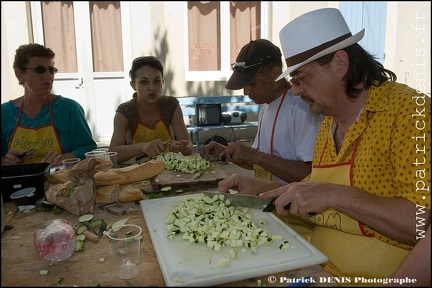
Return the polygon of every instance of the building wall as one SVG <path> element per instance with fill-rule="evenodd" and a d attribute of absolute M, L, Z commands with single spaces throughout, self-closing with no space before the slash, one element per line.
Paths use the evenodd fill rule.
<path fill-rule="evenodd" d="M 1 5 L 1 84 L 1 104 L 7 101 L 18 97 L 23 94 L 22 86 L 19 85 L 13 70 L 13 63 L 15 52 L 19 45 L 31 42 L 31 33 L 29 33 L 30 25 L 25 1 L 6 2 L 2 0 Z"/>
<path fill-rule="evenodd" d="M 386 58 L 384 64 L 385 67 L 395 72 L 398 78 L 398 82 L 404 83 L 418 90 L 428 94 L 430 97 L 431 89 L 431 43 L 430 39 L 431 31 L 431 2 L 388 2 L 387 25 L 387 32 L 385 42 L 385 52 Z"/>
<path fill-rule="evenodd" d="M 166 55 L 165 62 L 167 73 L 167 94 L 180 97 L 186 95 L 209 95 L 242 94 L 242 90 L 236 91 L 229 91 L 224 88 L 226 78 L 219 81 L 185 81 L 184 57 L 185 53 L 185 37 L 184 30 L 186 26 L 185 19 L 184 2 L 178 1 L 157 2 L 147 1 L 143 2 L 129 2 L 130 8 L 130 23 L 131 31 L 130 50 L 132 56 L 150 54 Z M 405 83 L 430 95 L 430 8 L 431 2 L 387 2 L 387 18 L 385 46 L 385 67 L 395 72 L 399 82 Z M 2 36 L 1 46 L 2 60 L 2 90 L 1 103 L 22 95 L 22 88 L 18 84 L 13 72 L 12 65 L 15 50 L 20 44 L 32 41 L 31 24 L 29 6 L 27 1 L 10 2 L 2 0 L 1 5 Z M 278 32 L 290 20 L 310 10 L 327 7 L 338 7 L 338 2 L 333 1 L 300 2 L 276 1 L 269 3 L 268 15 L 269 19 L 269 26 L 264 28 L 268 33 L 268 39 L 280 46 Z"/>

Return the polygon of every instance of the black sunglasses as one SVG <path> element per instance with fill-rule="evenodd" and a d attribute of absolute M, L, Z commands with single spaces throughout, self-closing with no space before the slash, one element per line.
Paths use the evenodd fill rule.
<path fill-rule="evenodd" d="M 46 67 L 40 66 L 36 66 L 38 67 L 31 68 L 27 68 L 25 69 L 30 69 L 35 70 L 36 73 L 41 74 L 45 73 L 47 69 L 52 75 L 53 75 L 57 73 L 58 71 L 58 69 L 54 67 L 44 68 Z"/>
<path fill-rule="evenodd" d="M 247 67 L 245 62 L 236 62 L 231 64 L 232 70 L 238 72 L 243 72 L 249 69 L 262 64 L 263 62 L 264 61 L 249 65 Z"/>

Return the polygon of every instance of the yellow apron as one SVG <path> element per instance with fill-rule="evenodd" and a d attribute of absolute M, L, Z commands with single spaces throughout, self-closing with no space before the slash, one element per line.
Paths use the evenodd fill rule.
<path fill-rule="evenodd" d="M 141 121 L 140 112 L 137 100 L 136 104 L 138 119 L 138 124 L 136 129 L 132 137 L 132 144 L 139 143 L 143 143 L 150 142 L 156 139 L 159 139 L 164 142 L 172 140 L 172 138 L 168 128 L 163 121 L 159 111 L 158 112 L 158 120 L 156 123 L 154 128 L 150 128 L 145 126 Z"/>
<path fill-rule="evenodd" d="M 329 261 L 324 264 L 324 268 L 329 272 L 339 277 L 356 276 L 385 278 L 390 276 L 396 269 L 407 255 L 410 251 L 391 245 L 387 244 L 375 238 L 373 234 L 369 234 L 365 232 L 363 223 L 359 222 L 336 210 L 329 209 L 309 218 L 316 225 L 312 233 L 310 242 L 328 257 Z M 351 171 L 355 154 L 361 138 L 360 136 L 356 142 L 353 152 L 349 161 L 332 165 L 313 165 L 311 174 L 310 181 L 325 182 L 352 186 L 352 178 Z M 327 147 L 328 140 L 324 149 L 322 155 Z"/>
<path fill-rule="evenodd" d="M 272 173 L 271 173 L 266 169 L 260 165 L 256 164 L 253 164 L 254 174 L 255 178 L 257 178 L 271 181 L 272 179 Z"/>
<path fill-rule="evenodd" d="M 52 110 L 49 102 L 50 124 L 36 128 L 32 128 L 21 126 L 20 122 L 23 106 L 23 100 L 20 106 L 17 122 L 10 142 L 9 149 L 14 149 L 24 151 L 32 148 L 36 148 L 36 151 L 24 158 L 23 164 L 40 163 L 45 155 L 50 151 L 55 151 L 63 154 L 63 150 L 56 130 L 53 124 Z"/>
<path fill-rule="evenodd" d="M 291 228 L 300 235 L 306 238 L 311 234 L 312 229 L 314 225 L 311 223 L 306 222 L 302 219 L 296 216 L 290 215 L 284 216 L 280 215 L 275 211 L 272 213 L 280 219 Z M 255 178 L 271 181 L 273 177 L 271 172 L 266 169 L 258 164 L 253 164 L 254 174 Z M 275 128 L 277 123 L 277 118 L 288 91 L 290 87 L 287 87 L 287 89 L 282 97 L 277 110 L 274 120 L 272 130 L 272 135 L 270 141 L 270 154 L 273 155 L 273 149 Z M 258 141 L 257 150 L 260 151 L 260 136 L 261 126 L 259 126 L 258 131 Z"/>

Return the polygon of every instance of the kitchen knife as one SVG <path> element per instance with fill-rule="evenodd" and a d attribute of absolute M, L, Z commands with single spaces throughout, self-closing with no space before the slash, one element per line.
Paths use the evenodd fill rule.
<path fill-rule="evenodd" d="M 202 170 L 194 174 L 193 179 L 198 179 L 204 174 L 206 170 Z"/>
<path fill-rule="evenodd" d="M 205 191 L 207 192 L 203 192 L 203 194 L 213 199 L 214 195 L 219 195 L 221 194 L 224 195 L 224 200 L 229 200 L 231 205 L 258 209 L 262 210 L 267 204 L 268 200 L 269 199 L 264 199 L 260 197 L 251 195 L 243 194 L 221 193 L 217 192 L 213 192 Z"/>
<path fill-rule="evenodd" d="M 135 157 L 135 161 L 141 164 L 140 161 L 141 160 L 146 157 L 147 157 L 149 158 L 144 161 L 145 162 L 146 162 L 150 160 L 150 157 L 145 153 L 141 155 Z"/>
<path fill-rule="evenodd" d="M 20 159 L 29 155 L 36 151 L 36 149 L 32 149 L 34 148 L 30 149 L 24 152 L 20 155 L 16 156 L 19 158 L 20 158 Z"/>
<path fill-rule="evenodd" d="M 267 205 L 263 210 L 263 212 L 272 212 L 275 208 L 274 202 L 276 199 L 277 198 L 273 198 Z M 291 206 L 291 202 L 290 202 L 284 206 L 285 211 L 286 210 L 289 210 Z M 309 216 L 315 216 L 316 214 L 316 212 L 308 212 Z"/>
<path fill-rule="evenodd" d="M 203 159 L 207 159 L 206 160 L 211 162 L 220 161 L 224 162 L 225 164 L 229 163 L 226 161 L 226 156 L 210 156 L 212 157 L 205 158 Z"/>

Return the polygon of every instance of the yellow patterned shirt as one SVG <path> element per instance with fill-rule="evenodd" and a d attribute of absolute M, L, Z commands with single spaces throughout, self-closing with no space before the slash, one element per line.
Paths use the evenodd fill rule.
<path fill-rule="evenodd" d="M 349 161 L 357 139 L 362 137 L 355 156 L 352 174 L 352 180 L 353 186 L 383 197 L 402 197 L 430 211 L 430 193 L 431 175 L 430 171 L 431 155 L 431 103 L 430 98 L 405 85 L 387 81 L 378 87 L 372 86 L 363 112 L 347 132 L 339 154 L 336 154 L 336 148 L 330 130 L 333 117 L 326 117 L 321 126 L 316 142 L 313 161 L 313 165 L 329 165 Z M 408 249 L 412 247 L 387 237 L 366 226 L 366 232 L 373 233 L 377 239 L 393 245 Z M 323 155 L 322 153 L 327 141 L 328 145 Z M 308 181 L 308 177 L 302 181 Z"/>

